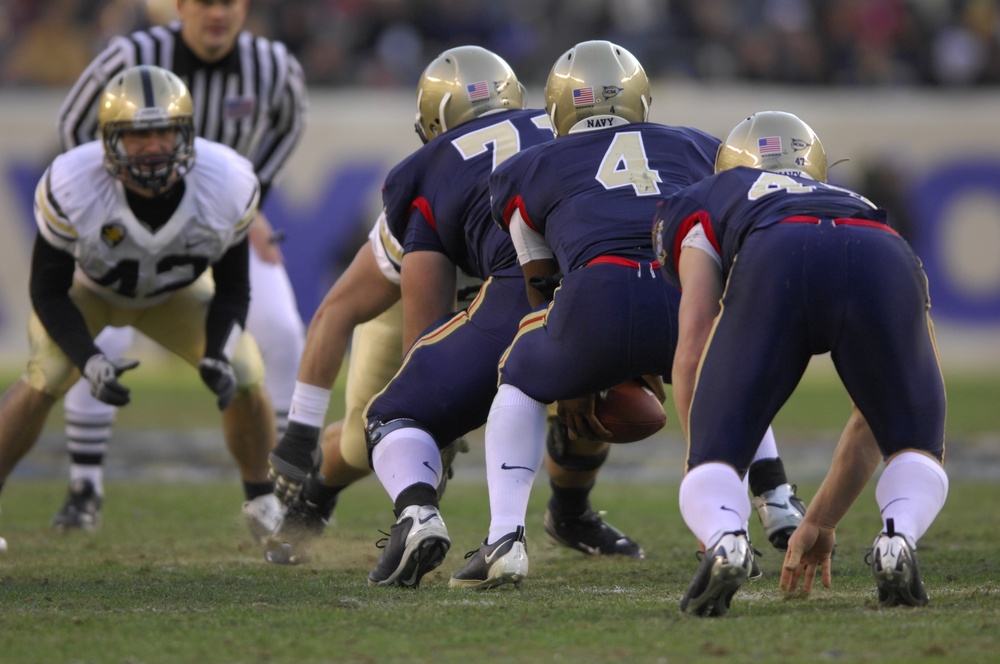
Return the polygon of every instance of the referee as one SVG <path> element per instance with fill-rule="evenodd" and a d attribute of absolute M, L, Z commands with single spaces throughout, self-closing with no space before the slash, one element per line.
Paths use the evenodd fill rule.
<path fill-rule="evenodd" d="M 178 21 L 117 37 L 88 66 L 72 88 L 59 113 L 58 128 L 64 151 L 98 138 L 98 99 L 106 84 L 120 71 L 139 64 L 157 65 L 176 73 L 190 89 L 194 107 L 194 129 L 198 136 L 230 146 L 252 162 L 261 186 L 262 200 L 302 135 L 308 98 L 302 68 L 284 44 L 251 34 L 243 28 L 250 0 L 177 0 Z M 250 230 L 252 298 L 246 326 L 259 345 L 265 364 L 267 390 L 274 406 L 279 437 L 284 430 L 305 333 L 288 276 L 267 221 L 260 212 Z M 98 524 L 103 500 L 103 459 L 114 423 L 115 409 L 92 398 L 84 380 L 68 393 L 65 401 L 67 445 L 71 460 L 70 489 L 65 505 L 52 521 L 56 529 L 93 528 Z M 133 341 L 131 328 L 106 328 L 96 339 L 97 345 L 111 358 L 121 358 Z M 260 492 L 270 492 L 270 487 L 261 487 Z"/>

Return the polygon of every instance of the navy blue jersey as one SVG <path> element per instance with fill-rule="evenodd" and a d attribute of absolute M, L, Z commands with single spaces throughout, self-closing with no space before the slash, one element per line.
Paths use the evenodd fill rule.
<path fill-rule="evenodd" d="M 746 471 L 768 425 L 794 391 L 814 355 L 828 353 L 848 393 L 866 419 L 885 458 L 912 447 L 943 459 L 945 411 L 944 386 L 935 346 L 926 277 L 912 248 L 885 223 L 885 212 L 854 192 L 811 180 L 743 167 L 721 172 L 664 200 L 656 216 L 661 270 L 667 279 L 680 286 L 677 263 L 682 241 L 696 223 L 701 223 L 705 238 L 720 255 L 725 283 L 720 311 L 701 357 L 689 415 L 689 468 L 718 460 Z"/>
<path fill-rule="evenodd" d="M 663 197 L 712 174 L 719 140 L 696 129 L 645 123 L 632 123 L 618 127 L 567 135 L 553 142 L 523 151 L 500 166 L 490 177 L 493 217 L 505 226 L 516 209 L 527 224 L 543 235 L 565 274 L 602 255 L 649 261 L 652 256 L 651 226 L 657 202 Z"/>
<path fill-rule="evenodd" d="M 656 214 L 655 231 L 658 257 L 666 277 L 676 286 L 680 287 L 676 264 L 680 251 L 680 243 L 695 224 L 701 224 L 709 241 L 721 257 L 723 274 L 728 276 L 734 260 L 747 236 L 754 230 L 772 225 L 788 217 L 806 213 L 812 216 L 825 219 L 844 218 L 864 219 L 886 224 L 886 213 L 862 196 L 850 190 L 804 178 L 790 176 L 744 167 L 724 171 L 680 191 L 662 201 Z"/>
<path fill-rule="evenodd" d="M 511 240 L 491 221 L 487 177 L 498 164 L 524 148 L 551 140 L 553 136 L 549 120 L 542 110 L 514 110 L 484 116 L 463 124 L 430 141 L 391 170 L 383 186 L 383 201 L 390 232 L 403 244 L 403 251 L 436 251 L 444 254 L 467 274 L 483 279 L 491 275 L 511 272 L 520 273 Z"/>
<path fill-rule="evenodd" d="M 530 310 L 523 278 L 518 277 L 492 277 L 486 280 L 475 299 L 467 309 L 458 312 L 438 326 L 427 331 L 408 352 L 398 373 L 368 404 L 363 416 L 369 426 L 402 418 L 416 420 L 441 446 L 485 424 L 497 387 L 497 366 L 504 351 L 517 331 L 519 322 Z"/>

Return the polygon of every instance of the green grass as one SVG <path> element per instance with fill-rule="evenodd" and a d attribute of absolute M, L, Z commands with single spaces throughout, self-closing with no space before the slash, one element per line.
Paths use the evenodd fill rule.
<path fill-rule="evenodd" d="M 124 375 L 123 380 L 132 390 L 132 403 L 119 410 L 116 430 L 147 429 L 160 430 L 213 428 L 220 425 L 214 399 L 194 370 L 177 360 L 144 365 Z M 817 368 L 812 368 L 775 420 L 775 429 L 783 436 L 807 436 L 815 432 L 835 432 L 842 429 L 850 413 L 849 399 L 837 376 L 825 367 L 826 360 L 819 360 Z M 963 373 L 946 375 L 948 403 L 947 431 L 949 439 L 996 436 L 1000 431 L 1000 375 L 991 373 Z M 343 383 L 347 370 L 341 372 L 331 398 L 328 420 L 333 421 L 343 415 Z M 17 378 L 20 367 L 0 367 L 0 385 L 7 386 Z M 48 425 L 51 430 L 61 428 L 61 417 L 52 416 Z M 676 429 L 676 420 L 668 394 L 668 410 L 670 425 Z"/>
<path fill-rule="evenodd" d="M 595 503 L 647 548 L 647 561 L 588 558 L 545 542 L 540 517 L 547 491 L 535 490 L 528 525 L 531 572 L 523 587 L 471 592 L 449 590 L 446 581 L 485 534 L 489 512 L 482 484 L 453 482 L 442 506 L 454 545 L 442 567 L 427 575 L 420 589 L 368 588 L 365 579 L 379 552 L 372 544 L 391 523 L 390 504 L 376 481 L 366 480 L 343 494 L 335 526 L 328 529 L 308 566 L 270 567 L 250 543 L 238 514 L 241 493 L 236 483 L 172 484 L 110 483 L 103 528 L 95 534 L 57 535 L 47 527 L 53 505 L 64 489 L 62 480 L 10 481 L 4 494 L 3 532 L 11 548 L 0 560 L 0 662 L 105 662 L 139 664 L 175 662 L 520 662 L 771 662 L 824 661 L 869 662 L 996 662 L 1000 616 L 1000 558 L 997 554 L 994 510 L 1000 499 L 1000 483 L 955 483 L 943 512 L 920 546 L 922 569 L 932 600 L 928 608 L 877 609 L 872 578 L 862 559 L 880 524 L 870 490 L 841 524 L 833 589 L 819 589 L 808 599 L 783 600 L 776 586 L 782 556 L 765 544 L 764 577 L 743 587 L 724 619 L 700 619 L 679 615 L 678 602 L 697 565 L 693 542 L 676 509 L 677 485 L 601 483 Z M 765 542 L 755 521 L 751 533 L 760 544 Z M 807 499 L 816 487 L 802 487 Z"/>
<path fill-rule="evenodd" d="M 417 592 L 367 587 L 365 579 L 379 552 L 373 545 L 392 522 L 389 502 L 378 483 L 371 478 L 349 489 L 342 498 L 337 523 L 320 542 L 309 565 L 293 568 L 269 566 L 250 542 L 238 513 L 241 493 L 237 482 L 175 483 L 108 482 L 104 527 L 94 535 L 57 536 L 47 525 L 65 489 L 65 479 L 25 480 L 16 476 L 4 487 L 0 533 L 10 541 L 10 552 L 0 557 L 0 664 L 24 663 L 311 662 L 730 662 L 993 662 L 1000 643 L 1000 561 L 995 542 L 995 507 L 1000 501 L 1000 483 L 953 480 L 948 504 L 920 545 L 922 569 L 932 600 L 927 608 L 877 610 L 872 579 L 862 559 L 880 524 L 870 488 L 841 525 L 833 590 L 818 589 L 811 598 L 786 601 L 776 589 L 781 556 L 767 545 L 755 521 L 751 533 L 765 551 L 763 579 L 746 585 L 723 620 L 700 620 L 679 615 L 677 604 L 696 567 L 693 539 L 678 516 L 676 483 L 627 485 L 603 479 L 594 495 L 595 507 L 609 511 L 612 522 L 636 537 L 648 551 L 647 561 L 593 559 L 549 545 L 542 536 L 541 513 L 547 496 L 545 477 L 537 481 L 528 522 L 531 575 L 522 588 L 473 593 L 448 590 L 447 577 L 462 565 L 462 553 L 478 545 L 488 524 L 487 492 L 479 479 L 453 483 L 443 505 L 454 547 L 442 567 L 429 575 Z M 116 430 L 210 429 L 220 425 L 213 399 L 191 369 L 179 363 L 146 365 L 127 375 L 134 402 L 120 411 Z M 819 437 L 831 446 L 848 415 L 849 401 L 834 375 L 811 372 L 774 423 L 783 447 Z M 976 440 L 987 446 L 1000 433 L 1000 377 L 988 375 L 948 376 L 949 441 Z M 330 420 L 343 414 L 341 383 L 331 398 Z M 3 387 L 16 379 L 17 369 L 0 370 Z M 53 412 L 48 429 L 60 430 L 62 418 Z M 800 485 L 800 494 L 809 499 L 816 487 Z"/>

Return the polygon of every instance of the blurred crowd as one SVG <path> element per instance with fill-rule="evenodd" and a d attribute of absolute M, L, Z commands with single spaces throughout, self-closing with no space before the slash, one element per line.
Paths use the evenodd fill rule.
<path fill-rule="evenodd" d="M 584 39 L 608 39 L 627 47 L 643 62 L 652 78 L 707 81 L 762 81 L 802 85 L 871 86 L 983 86 L 1000 84 L 1000 0 L 503 0 L 252 0 L 248 29 L 285 42 L 301 61 L 311 86 L 408 87 L 414 85 L 424 64 L 446 47 L 474 42 L 504 55 L 526 83 L 542 85 L 552 62 L 569 46 Z M 173 19 L 176 0 L 4 0 L 0 5 L 0 84 L 26 86 L 68 86 L 112 36 Z"/>

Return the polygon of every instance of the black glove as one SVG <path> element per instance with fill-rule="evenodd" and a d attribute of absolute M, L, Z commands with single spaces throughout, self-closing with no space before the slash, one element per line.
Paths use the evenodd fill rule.
<path fill-rule="evenodd" d="M 236 386 L 235 372 L 230 364 L 224 360 L 205 357 L 199 364 L 199 370 L 201 378 L 211 391 L 218 396 L 218 406 L 220 410 L 225 410 L 230 404 L 235 396 Z"/>
<path fill-rule="evenodd" d="M 537 276 L 529 278 L 529 285 L 543 295 L 546 300 L 550 301 L 554 299 L 554 292 L 560 285 L 564 275 L 561 273 L 554 274 L 542 277 Z"/>
<path fill-rule="evenodd" d="M 298 497 L 305 480 L 310 472 L 318 471 L 322 461 L 322 451 L 319 445 L 320 429 L 294 421 L 290 421 L 284 435 L 269 456 L 270 471 L 269 478 L 275 483 L 274 494 L 288 506 Z"/>
<path fill-rule="evenodd" d="M 117 377 L 127 370 L 132 369 L 139 365 L 139 361 L 128 359 L 110 360 L 104 355 L 99 353 L 90 357 L 85 365 L 83 373 L 89 384 L 92 396 L 105 403 L 116 406 L 122 406 L 128 404 L 130 400 L 130 390 L 117 381 Z"/>

